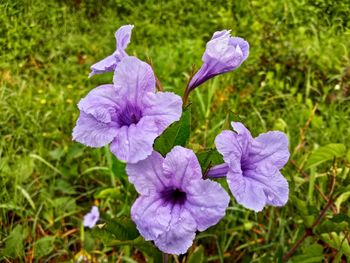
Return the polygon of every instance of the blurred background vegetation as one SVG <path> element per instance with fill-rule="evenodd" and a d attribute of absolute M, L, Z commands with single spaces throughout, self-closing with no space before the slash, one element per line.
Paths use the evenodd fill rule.
<path fill-rule="evenodd" d="M 290 200 L 284 208 L 268 208 L 257 214 L 242 208 L 232 200 L 226 216 L 219 224 L 198 235 L 190 254 L 188 262 L 278 262 L 306 232 L 306 237 L 290 259 L 290 262 L 345 262 L 350 259 L 349 216 L 350 109 L 350 1 L 310 0 L 269 1 L 247 0 L 238 1 L 173 0 L 167 1 L 145 0 L 114 0 L 108 1 L 86 0 L 8 1 L 0 0 L 0 257 L 3 262 L 59 262 L 84 260 L 112 262 L 158 262 L 158 252 L 149 246 L 126 245 L 104 246 L 92 231 L 81 229 L 82 217 L 94 204 L 99 206 L 101 213 L 118 218 L 129 217 L 130 205 L 136 197 L 133 187 L 129 185 L 121 163 L 105 149 L 87 148 L 71 140 L 71 133 L 78 115 L 77 102 L 98 84 L 111 82 L 112 74 L 105 74 L 87 78 L 90 65 L 112 53 L 115 48 L 114 31 L 123 24 L 135 24 L 127 52 L 144 60 L 151 59 L 156 73 L 166 90 L 182 94 L 193 64 L 199 69 L 206 42 L 216 30 L 232 29 L 232 34 L 247 39 L 251 46 L 249 59 L 236 71 L 217 77 L 199 88 L 192 94 L 192 134 L 188 147 L 200 152 L 213 146 L 214 137 L 226 126 L 225 116 L 242 121 L 255 135 L 273 129 L 284 131 L 290 138 L 291 161 L 282 171 L 290 183 Z M 316 225 L 320 212 L 328 205 L 328 209 Z"/>

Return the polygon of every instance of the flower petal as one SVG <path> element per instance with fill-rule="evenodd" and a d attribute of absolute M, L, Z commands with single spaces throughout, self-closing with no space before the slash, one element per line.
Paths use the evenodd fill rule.
<path fill-rule="evenodd" d="M 187 198 L 185 206 L 187 210 L 191 213 L 197 224 L 197 229 L 200 231 L 204 231 L 209 227 L 218 223 L 221 218 L 225 216 L 225 212 L 230 200 L 229 196 L 222 186 L 215 182 L 208 180 L 201 180 L 188 185 L 186 188 Z"/>
<path fill-rule="evenodd" d="M 115 34 L 116 42 L 116 48 L 115 52 L 111 55 L 92 65 L 91 68 L 92 71 L 90 72 L 89 77 L 90 77 L 96 74 L 99 74 L 107 72 L 114 71 L 117 65 L 122 59 L 123 58 L 127 56 L 127 54 L 125 50 L 130 41 L 131 36 L 131 32 L 134 26 L 132 25 L 126 25 L 121 27 L 117 30 Z"/>
<path fill-rule="evenodd" d="M 245 148 L 249 146 L 250 142 L 254 139 L 253 138 L 250 132 L 242 123 L 238 122 L 231 122 L 231 125 L 234 130 L 235 131 L 239 134 L 237 135 L 241 135 L 239 138 L 240 144 L 242 147 L 242 149 L 246 150 Z"/>
<path fill-rule="evenodd" d="M 165 232 L 171 220 L 171 206 L 164 205 L 163 200 L 158 195 L 146 196 L 142 196 L 138 197 L 131 208 L 131 215 L 132 219 L 135 223 L 141 235 L 147 240 L 153 240 L 159 237 L 163 233 Z"/>
<path fill-rule="evenodd" d="M 288 183 L 284 177 L 280 173 L 277 168 L 269 166 L 260 166 L 254 170 L 245 170 L 244 175 L 238 169 L 229 171 L 227 175 L 227 180 L 231 191 L 238 203 L 249 209 L 251 209 L 257 212 L 261 211 L 265 205 L 281 206 L 285 205 L 288 199 L 288 195 L 289 191 L 288 187 Z"/>
<path fill-rule="evenodd" d="M 249 43 L 242 39 L 230 36 L 230 31 L 228 30 L 214 32 L 213 36 L 206 46 L 206 49 L 202 57 L 203 65 L 190 81 L 188 89 L 192 90 L 206 81 L 212 78 L 217 75 L 225 73 L 233 70 L 240 66 L 247 57 L 249 53 Z"/>
<path fill-rule="evenodd" d="M 171 215 L 171 220 L 165 231 L 158 237 L 154 241 L 156 246 L 162 251 L 166 253 L 173 254 L 177 255 L 186 253 L 191 246 L 195 237 L 196 223 L 191 214 L 191 213 L 182 207 L 177 205 L 172 208 Z"/>
<path fill-rule="evenodd" d="M 116 67 L 117 63 L 116 62 L 117 60 L 114 53 L 111 55 L 109 55 L 109 56 L 94 64 L 90 67 L 91 71 L 88 76 L 89 78 L 96 74 L 99 74 L 107 72 L 114 71 Z"/>
<path fill-rule="evenodd" d="M 243 57 L 242 62 L 247 59 L 247 58 L 249 54 L 249 43 L 242 38 L 238 37 L 231 37 L 229 41 L 229 43 L 231 46 L 235 46 L 237 49 L 237 45 L 239 47 L 243 54 Z"/>
<path fill-rule="evenodd" d="M 250 156 L 250 161 L 251 165 L 257 165 L 263 163 L 270 164 L 275 166 L 280 169 L 286 164 L 288 160 L 290 155 L 288 147 L 288 139 L 286 135 L 282 132 L 276 131 L 271 131 L 266 133 L 261 134 L 253 140 Z"/>
<path fill-rule="evenodd" d="M 201 168 L 198 161 L 196 156 L 192 150 L 187 149 L 180 146 L 175 146 L 166 156 L 164 162 L 163 161 L 164 176 L 170 178 L 172 182 L 172 186 L 176 187 L 181 188 L 186 185 L 195 183 L 194 180 L 200 180 L 202 177 Z"/>
<path fill-rule="evenodd" d="M 161 191 L 166 183 L 166 179 L 163 175 L 163 168 L 162 166 L 164 159 L 158 152 L 153 151 L 151 155 L 146 159 L 133 164 L 128 163 L 126 167 L 126 173 L 127 171 L 129 181 L 134 185 L 136 189 L 139 194 L 148 195 L 157 191 Z"/>
<path fill-rule="evenodd" d="M 214 32 L 213 36 L 212 36 L 211 40 L 222 37 L 228 37 L 230 36 L 230 32 L 232 31 L 229 30 L 220 30 L 222 31 L 218 31 Z"/>
<path fill-rule="evenodd" d="M 230 170 L 227 174 L 227 181 L 230 189 L 237 202 L 247 208 L 255 211 L 256 212 L 262 211 L 266 203 L 265 200 L 266 199 L 262 188 L 260 184 L 255 185 L 253 181 L 249 178 L 243 177 L 242 172 L 234 171 Z"/>
<path fill-rule="evenodd" d="M 89 92 L 85 98 L 81 99 L 78 105 L 79 109 L 87 114 L 90 114 L 97 119 L 96 120 L 104 123 L 108 123 L 112 121 L 113 115 L 118 108 L 120 103 L 118 99 L 118 96 L 112 84 L 108 84 L 106 85 L 102 85 L 97 87 Z"/>
<path fill-rule="evenodd" d="M 125 50 L 130 42 L 131 36 L 131 32 L 134 27 L 133 25 L 126 25 L 122 26 L 117 30 L 115 34 L 116 42 L 116 50 L 121 54 L 125 56 L 127 55 L 125 51 Z M 120 61 L 122 57 L 119 57 Z"/>
<path fill-rule="evenodd" d="M 215 144 L 218 151 L 223 157 L 224 161 L 231 167 L 241 162 L 241 159 L 243 154 L 242 149 L 238 140 L 238 136 L 234 132 L 227 130 L 225 130 L 216 136 L 215 140 Z M 240 139 L 244 140 L 244 137 Z"/>
<path fill-rule="evenodd" d="M 143 117 L 136 125 L 132 124 L 129 126 L 124 126 L 119 129 L 118 130 L 113 141 L 110 146 L 110 149 L 114 155 L 115 154 L 117 158 L 124 161 L 128 163 L 135 163 L 141 160 L 143 160 L 152 153 L 154 140 L 158 136 L 156 127 L 152 123 L 148 123 Z"/>
<path fill-rule="evenodd" d="M 214 34 L 212 39 L 207 43 L 205 51 L 202 58 L 203 62 L 211 66 L 212 71 L 219 73 L 223 68 L 228 70 L 233 67 L 240 63 L 242 59 L 242 54 L 237 51 L 235 46 L 230 46 L 230 31 L 223 32 L 222 30 L 219 34 Z"/>
<path fill-rule="evenodd" d="M 117 133 L 118 129 L 117 125 L 113 122 L 109 123 L 100 122 L 94 117 L 90 114 L 86 114 L 85 112 L 81 111 L 78 119 L 76 125 L 73 130 L 73 140 L 74 140 L 88 146 L 93 147 L 101 147 L 111 142 L 115 137 Z"/>
<path fill-rule="evenodd" d="M 113 85 L 101 85 L 89 92 L 86 97 L 80 100 L 78 106 L 81 111 L 76 126 L 73 130 L 73 139 L 81 143 L 91 147 L 101 147 L 111 142 L 115 138 L 119 126 L 115 119 L 116 112 L 120 106 L 117 93 L 116 92 Z"/>
<path fill-rule="evenodd" d="M 121 98 L 127 99 L 129 101 L 138 105 L 140 105 L 143 98 L 146 92 L 155 92 L 155 77 L 151 66 L 135 57 L 125 57 L 118 65 L 113 78 L 113 82 L 116 89 Z"/>
<path fill-rule="evenodd" d="M 143 100 L 143 104 L 145 108 L 143 110 L 143 116 L 149 121 L 153 123 L 158 130 L 158 136 L 172 123 L 179 120 L 181 116 L 182 112 L 182 101 L 181 97 L 173 93 L 169 92 L 161 92 L 153 93 L 149 92 L 145 94 Z"/>
<path fill-rule="evenodd" d="M 99 207 L 93 206 L 90 212 L 84 216 L 83 225 L 86 227 L 93 228 L 96 224 L 99 219 L 100 216 L 98 208 Z"/>
<path fill-rule="evenodd" d="M 275 167 L 268 164 L 262 164 L 258 167 L 253 170 L 248 170 L 244 172 L 244 176 L 251 178 L 252 182 L 254 180 L 255 185 L 259 184 L 263 187 L 264 193 L 266 197 L 266 203 L 270 205 L 277 206 L 281 206 L 285 205 L 288 200 L 289 189 L 287 180 L 283 176 L 280 172 L 278 168 Z"/>

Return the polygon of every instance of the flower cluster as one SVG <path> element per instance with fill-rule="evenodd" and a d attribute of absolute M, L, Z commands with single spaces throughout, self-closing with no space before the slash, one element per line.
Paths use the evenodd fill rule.
<path fill-rule="evenodd" d="M 242 123 L 232 122 L 233 130 L 224 130 L 214 139 L 217 150 L 223 157 L 224 163 L 210 168 L 204 177 L 200 165 L 194 152 L 181 146 L 176 146 L 164 157 L 153 148 L 154 141 L 164 130 L 181 117 L 183 104 L 185 104 L 191 91 L 213 77 L 236 69 L 247 59 L 249 52 L 249 44 L 243 38 L 231 37 L 229 30 L 216 32 L 208 43 L 202 59 L 204 64 L 189 81 L 184 93 L 183 100 L 174 93 L 156 91 L 156 78 L 151 66 L 135 57 L 128 55 L 125 50 L 129 43 L 133 26 L 127 25 L 121 27 L 116 33 L 116 49 L 113 54 L 93 65 L 89 76 L 110 71 L 114 72 L 113 83 L 99 86 L 89 92 L 78 104 L 80 114 L 73 132 L 73 139 L 89 147 L 101 147 L 110 143 L 110 150 L 118 159 L 126 162 L 126 171 L 129 180 L 134 186 L 139 195 L 131 209 L 131 217 L 140 233 L 145 239 L 153 242 L 163 252 L 174 254 L 184 254 L 192 244 L 197 231 L 203 231 L 216 224 L 223 218 L 230 199 L 224 188 L 213 179 L 226 176 L 230 191 L 238 203 L 257 212 L 262 210 L 266 205 L 277 206 L 284 206 L 288 199 L 288 183 L 279 171 L 289 159 L 288 140 L 284 133 L 276 131 L 264 133 L 254 138 Z M 98 207 L 93 207 L 91 212 L 84 217 L 84 226 L 93 227 L 99 219 Z"/>

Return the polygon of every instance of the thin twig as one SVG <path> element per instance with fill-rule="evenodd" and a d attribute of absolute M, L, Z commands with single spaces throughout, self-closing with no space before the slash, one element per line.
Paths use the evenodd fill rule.
<path fill-rule="evenodd" d="M 305 135 L 306 131 L 310 125 L 313 118 L 317 109 L 318 105 L 317 103 L 316 103 L 309 116 L 308 119 L 303 128 L 301 128 L 300 133 L 300 138 L 301 136 L 300 142 L 296 147 L 294 151 L 294 153 L 298 152 L 300 150 L 304 147 L 305 143 Z"/>
<path fill-rule="evenodd" d="M 336 173 L 335 162 L 333 162 L 332 173 L 332 179 L 330 183 L 330 187 L 329 200 L 326 205 L 313 223 L 310 228 L 307 228 L 302 236 L 292 247 L 287 254 L 283 256 L 283 261 L 286 262 L 292 256 L 299 246 L 308 236 L 312 236 L 313 234 L 313 229 L 320 223 L 322 219 L 325 215 L 328 209 L 332 206 L 333 200 L 332 196 L 334 191 L 336 180 Z"/>
<path fill-rule="evenodd" d="M 189 95 L 191 91 L 189 88 L 189 85 L 192 79 L 196 72 L 195 71 L 195 65 L 192 65 L 192 68 L 190 77 L 186 86 L 185 91 L 183 97 L 183 106 L 185 107 L 187 103 L 189 96 Z"/>
<path fill-rule="evenodd" d="M 163 263 L 168 263 L 169 255 L 167 253 L 163 253 Z"/>
<path fill-rule="evenodd" d="M 122 262 L 122 257 L 124 253 L 124 251 L 121 251 L 121 252 L 118 257 L 116 263 L 118 263 Z"/>
<path fill-rule="evenodd" d="M 212 162 L 213 161 L 209 161 L 209 163 L 205 170 L 204 170 L 202 178 L 204 179 L 204 180 L 208 178 L 208 173 L 211 167 L 213 167 Z"/>
<path fill-rule="evenodd" d="M 183 263 L 185 262 L 180 262 L 177 256 L 175 255 L 171 255 L 174 257 L 172 257 L 175 262 L 176 263 Z"/>
<path fill-rule="evenodd" d="M 304 177 L 309 178 L 309 175 L 304 171 L 300 168 L 294 160 L 290 160 L 290 163 L 296 168 L 298 172 L 304 176 Z M 317 191 L 326 202 L 330 201 L 329 200 L 329 198 L 324 194 L 319 186 L 315 184 L 315 188 Z M 333 213 L 336 214 L 338 213 L 337 209 L 333 203 L 332 202 L 331 208 Z"/>
<path fill-rule="evenodd" d="M 317 218 L 314 222 L 311 227 L 306 229 L 303 235 L 292 247 L 287 254 L 283 256 L 283 261 L 286 262 L 294 253 L 299 246 L 308 236 L 312 236 L 313 234 L 313 228 L 317 226 L 320 222 L 321 220 L 324 216 L 326 212 L 331 206 L 333 201 L 330 198 L 328 202 Z"/>
<path fill-rule="evenodd" d="M 155 76 L 156 80 L 156 86 L 158 90 L 159 91 L 164 92 L 164 88 L 161 83 L 159 79 L 156 77 Z"/>
<path fill-rule="evenodd" d="M 156 75 L 155 74 L 156 86 L 158 91 L 160 91 L 164 92 L 164 89 L 160 81 Z M 155 72 L 152 60 L 150 57 L 147 57 L 147 61 L 150 65 L 153 71 L 154 72 Z"/>

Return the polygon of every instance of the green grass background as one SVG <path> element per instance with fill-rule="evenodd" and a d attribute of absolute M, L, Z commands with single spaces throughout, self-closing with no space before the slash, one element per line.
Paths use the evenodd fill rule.
<path fill-rule="evenodd" d="M 207 82 L 191 94 L 192 108 L 192 134 L 188 147 L 198 151 L 213 147 L 214 138 L 225 126 L 225 116 L 244 122 L 254 135 L 274 129 L 282 130 L 288 135 L 290 142 L 291 160 L 282 172 L 290 183 L 290 200 L 284 208 L 267 208 L 258 214 L 239 207 L 232 198 L 226 217 L 218 225 L 198 235 L 191 251 L 197 251 L 204 247 L 205 262 L 274 262 L 279 260 L 313 222 L 326 202 L 314 187 L 318 187 L 327 195 L 331 170 L 337 173 L 336 192 L 343 195 L 337 213 L 350 217 L 348 199 L 350 194 L 349 183 L 349 154 L 311 168 L 304 168 L 314 150 L 330 143 L 340 143 L 350 148 L 350 54 L 350 1 L 312 0 L 269 1 L 246 0 L 238 1 L 173 0 L 169 1 L 142 0 L 85 1 L 81 0 L 13 1 L 0 0 L 0 258 L 6 262 L 52 262 L 75 261 L 81 254 L 93 261 L 136 262 L 152 261 L 152 257 L 131 246 L 105 247 L 87 231 L 81 229 L 82 218 L 93 204 L 99 205 L 101 212 L 119 217 L 129 216 L 130 206 L 136 197 L 133 187 L 128 184 L 122 165 L 106 149 L 91 149 L 72 141 L 71 133 L 78 115 L 77 102 L 98 84 L 111 82 L 112 74 L 104 74 L 88 79 L 89 66 L 115 51 L 114 31 L 123 24 L 135 24 L 127 52 L 142 59 L 151 59 L 156 73 L 166 90 L 182 95 L 193 65 L 199 68 L 206 43 L 214 31 L 232 28 L 232 34 L 246 39 L 250 44 L 250 56 L 240 68 Z M 296 251 L 293 262 L 321 262 L 325 260 L 343 261 L 350 258 L 348 227 L 344 225 L 339 231 L 315 231 Z M 336 215 L 329 210 L 324 220 L 328 221 Z"/>

